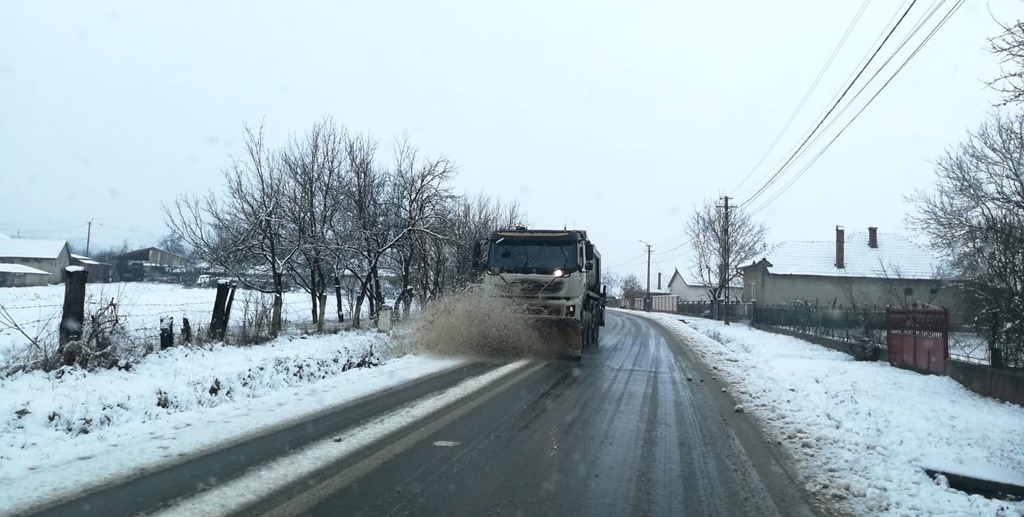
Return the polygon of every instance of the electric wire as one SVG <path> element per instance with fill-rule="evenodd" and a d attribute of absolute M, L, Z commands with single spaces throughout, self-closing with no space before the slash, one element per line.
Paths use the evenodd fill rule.
<path fill-rule="evenodd" d="M 762 155 L 758 161 L 743 179 L 732 191 L 737 192 L 760 167 L 769 155 L 773 152 L 784 135 L 792 125 L 798 115 L 803 109 L 813 92 L 817 88 L 825 74 L 832 64 L 844 44 L 847 40 L 869 4 L 870 0 L 864 1 L 839 41 L 803 96 L 799 103 L 782 128 L 777 134 L 767 150 Z"/>
<path fill-rule="evenodd" d="M 916 4 L 917 0 L 913 0 L 896 22 L 879 45 L 875 49 L 867 61 L 860 69 L 827 111 L 810 132 L 771 177 L 750 197 L 741 205 L 747 205 L 763 195 L 766 190 L 772 186 L 787 169 L 799 152 L 805 147 L 834 111 L 868 68 L 872 62 L 905 19 Z"/>
<path fill-rule="evenodd" d="M 882 92 L 946 23 L 965 2 L 965 0 L 958 0 L 929 33 L 925 38 L 903 62 L 900 66 L 889 78 L 828 143 L 792 178 L 778 191 L 755 209 L 750 212 L 752 216 L 762 211 L 779 197 L 795 183 L 845 131 Z"/>
<path fill-rule="evenodd" d="M 867 81 L 863 84 L 849 101 L 812 140 L 798 155 L 793 163 L 799 162 L 823 138 L 827 135 L 830 129 L 840 121 L 842 117 L 875 79 L 885 70 L 888 65 L 906 46 L 917 34 L 947 0 L 935 0 L 929 10 L 921 18 L 914 27 L 903 39 L 897 47 Z"/>

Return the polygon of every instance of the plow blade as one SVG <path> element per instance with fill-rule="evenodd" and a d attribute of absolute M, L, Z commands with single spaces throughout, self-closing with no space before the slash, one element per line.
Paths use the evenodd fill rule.
<path fill-rule="evenodd" d="M 568 355 L 578 358 L 582 356 L 583 342 L 582 330 L 578 319 L 550 316 L 531 316 L 530 321 L 538 331 L 544 342 L 545 347 L 554 353 Z"/>

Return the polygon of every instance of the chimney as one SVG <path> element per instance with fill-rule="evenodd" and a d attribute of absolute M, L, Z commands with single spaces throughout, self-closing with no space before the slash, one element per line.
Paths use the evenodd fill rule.
<path fill-rule="evenodd" d="M 663 273 L 659 272 L 657 278 L 657 287 L 658 291 L 661 291 L 662 274 Z"/>
<path fill-rule="evenodd" d="M 843 228 L 839 226 L 836 226 L 836 259 L 835 266 L 839 269 L 843 269 L 845 266 L 844 259 L 844 255 L 845 233 Z"/>
<path fill-rule="evenodd" d="M 869 235 L 869 239 L 868 244 L 870 248 L 878 248 L 877 227 L 868 227 Z"/>

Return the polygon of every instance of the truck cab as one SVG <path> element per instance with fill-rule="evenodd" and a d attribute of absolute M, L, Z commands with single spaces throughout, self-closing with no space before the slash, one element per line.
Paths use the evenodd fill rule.
<path fill-rule="evenodd" d="M 509 299 L 522 304 L 527 313 L 536 318 L 539 325 L 555 328 L 573 355 L 581 355 L 583 350 L 598 342 L 599 328 L 604 322 L 604 293 L 600 281 L 600 255 L 583 230 L 536 230 L 521 228 L 494 231 L 474 248 L 474 266 L 482 272 L 484 293 Z"/>

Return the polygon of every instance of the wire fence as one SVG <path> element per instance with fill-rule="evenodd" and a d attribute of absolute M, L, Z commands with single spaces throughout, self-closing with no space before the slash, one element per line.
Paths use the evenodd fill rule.
<path fill-rule="evenodd" d="M 718 312 L 728 311 L 731 321 L 750 321 L 752 314 L 751 312 L 753 304 L 747 303 L 732 303 L 714 304 L 706 299 L 699 301 L 680 301 L 677 305 L 677 313 L 684 315 L 694 317 L 714 318 L 719 319 Z"/>
<path fill-rule="evenodd" d="M 787 305 L 765 306 L 754 304 L 751 321 L 755 324 L 776 327 L 798 332 L 851 343 L 868 342 L 886 348 L 886 325 L 884 309 L 865 309 L 854 311 L 799 305 Z"/>
<path fill-rule="evenodd" d="M 887 333 L 884 308 L 869 308 L 853 311 L 841 309 L 830 309 L 811 306 L 791 305 L 761 306 L 755 304 L 751 312 L 751 320 L 753 324 L 780 328 L 796 332 L 852 343 L 871 343 L 887 350 Z M 992 365 L 988 340 L 968 326 L 961 326 L 956 328 L 951 328 L 949 334 L 949 359 L 978 365 Z M 1024 366 L 1010 361 L 1004 361 L 1006 366 L 1019 368 Z"/>

